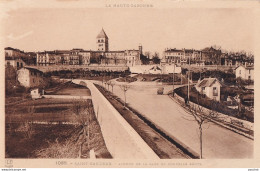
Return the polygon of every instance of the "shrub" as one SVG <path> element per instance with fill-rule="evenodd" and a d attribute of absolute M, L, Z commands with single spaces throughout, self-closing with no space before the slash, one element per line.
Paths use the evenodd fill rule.
<path fill-rule="evenodd" d="M 75 144 L 72 140 L 68 139 L 65 143 L 58 142 L 57 138 L 56 141 L 53 143 L 48 142 L 48 147 L 40 150 L 38 150 L 35 152 L 37 157 L 40 158 L 75 158 L 79 157 L 79 152 L 80 146 L 79 144 Z"/>
<path fill-rule="evenodd" d="M 236 109 L 232 109 L 228 108 L 225 104 L 220 102 L 216 102 L 213 100 L 199 93 L 195 88 L 196 87 L 192 87 L 190 93 L 190 101 L 194 103 L 196 103 L 202 106 L 209 109 L 213 109 L 212 108 L 211 104 L 213 104 L 213 101 L 216 105 L 216 111 L 230 116 L 237 116 L 238 112 L 238 110 Z M 176 88 L 175 93 L 176 93 L 180 96 L 184 98 L 188 97 L 187 96 L 187 87 Z"/>
<path fill-rule="evenodd" d="M 25 133 L 26 137 L 27 138 L 29 138 L 30 139 L 35 132 L 34 127 L 33 129 L 33 124 L 29 122 L 25 122 L 23 123 L 14 131 L 21 132 Z"/>

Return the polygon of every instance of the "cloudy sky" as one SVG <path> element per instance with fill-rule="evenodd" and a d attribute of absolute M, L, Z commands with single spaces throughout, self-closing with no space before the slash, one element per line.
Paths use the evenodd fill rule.
<path fill-rule="evenodd" d="M 89 6 L 81 7 L 65 8 L 61 5 L 57 5 L 50 8 L 39 6 L 35 7 L 32 5 L 13 8 L 5 12 L 2 24 L 5 43 L 5 47 L 9 46 L 27 51 L 36 51 L 79 48 L 96 50 L 96 36 L 103 27 L 109 38 L 110 50 L 137 49 L 139 44 L 142 44 L 144 51 L 157 51 L 161 54 L 165 48 L 188 48 L 201 49 L 208 46 L 217 45 L 225 49 L 234 51 L 238 50 L 253 51 L 254 39 L 254 14 L 251 9 L 225 8 L 154 8 L 106 8 L 105 5 L 99 8 Z M 60 4 L 64 4 L 64 1 L 59 1 Z"/>

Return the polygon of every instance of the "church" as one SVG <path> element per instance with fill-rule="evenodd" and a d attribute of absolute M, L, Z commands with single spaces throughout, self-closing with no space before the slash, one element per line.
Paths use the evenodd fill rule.
<path fill-rule="evenodd" d="M 139 65 L 141 64 L 140 57 L 141 53 L 142 55 L 142 45 L 141 47 L 140 45 L 138 50 L 127 50 L 113 51 L 109 51 L 109 39 L 103 28 L 102 28 L 101 32 L 97 35 L 96 39 L 97 47 L 97 51 L 93 52 L 93 58 L 99 58 L 101 62 L 101 64 L 108 65 L 125 65 L 130 67 L 132 66 Z"/>
<path fill-rule="evenodd" d="M 142 47 L 143 46 L 139 45 L 138 49 L 127 50 L 111 51 L 109 49 L 109 39 L 103 28 L 102 29 L 96 38 L 96 44 L 97 48 L 96 51 L 79 49 L 65 50 L 60 50 L 40 52 L 37 53 L 37 65 L 46 65 L 44 66 L 53 65 L 88 65 L 95 64 L 104 65 L 121 66 L 125 66 L 132 67 L 136 65 L 141 65 L 140 55 L 142 54 Z"/>

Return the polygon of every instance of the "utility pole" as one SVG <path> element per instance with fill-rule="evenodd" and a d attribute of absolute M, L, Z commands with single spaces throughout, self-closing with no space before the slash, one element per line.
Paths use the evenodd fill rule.
<path fill-rule="evenodd" d="M 174 64 L 173 68 L 174 66 L 173 71 L 173 90 L 172 95 L 174 98 L 174 88 L 175 74 L 175 58 L 174 60 Z"/>
<path fill-rule="evenodd" d="M 188 94 L 187 101 L 189 104 L 190 97 L 189 93 L 190 89 L 190 54 L 189 56 L 189 61 L 188 74 Z"/>

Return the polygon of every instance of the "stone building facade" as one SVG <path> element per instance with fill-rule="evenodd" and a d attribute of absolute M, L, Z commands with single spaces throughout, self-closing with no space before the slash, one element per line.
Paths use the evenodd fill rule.
<path fill-rule="evenodd" d="M 21 85 L 25 87 L 35 87 L 40 86 L 43 82 L 43 72 L 42 72 L 38 70 L 37 69 L 24 67 L 24 68 L 19 69 L 17 72 L 17 78 Z"/>
<path fill-rule="evenodd" d="M 140 65 L 141 63 L 140 56 L 142 52 L 142 46 L 139 45 L 139 49 L 137 50 L 133 49 L 129 50 L 109 51 L 109 39 L 107 35 L 103 29 L 102 29 L 100 33 L 97 35 L 96 40 L 97 49 L 96 51 L 79 49 L 74 49 L 67 51 L 52 51 L 38 52 L 37 55 L 37 65 L 46 65 L 44 66 L 53 65 L 86 65 L 93 64 L 108 65 L 112 65 L 131 66 Z"/>

